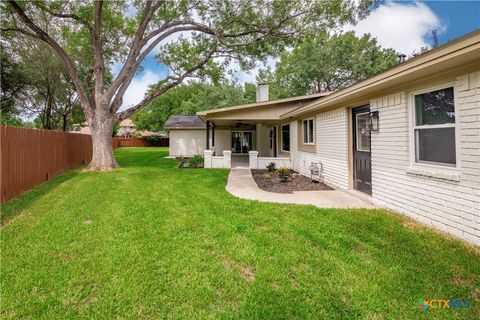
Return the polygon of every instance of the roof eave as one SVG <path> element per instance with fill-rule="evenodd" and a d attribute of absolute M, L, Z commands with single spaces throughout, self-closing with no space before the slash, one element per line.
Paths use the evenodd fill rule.
<path fill-rule="evenodd" d="M 326 92 L 309 95 L 293 97 L 289 98 L 273 100 L 242 105 L 213 109 L 205 110 L 197 112 L 196 115 L 202 118 L 208 116 L 209 114 L 216 113 L 226 112 L 256 107 L 260 107 L 279 104 L 292 102 L 297 101 L 321 98 L 333 93 L 334 92 Z"/>
<path fill-rule="evenodd" d="M 344 89 L 338 91 L 320 100 L 314 101 L 301 109 L 293 110 L 281 115 L 279 119 L 284 119 L 299 116 L 303 114 L 310 113 L 322 108 L 347 99 L 360 91 L 373 88 L 380 85 L 386 86 L 388 82 L 406 75 L 414 74 L 436 60 L 445 60 L 456 54 L 467 54 L 476 51 L 480 51 L 480 29 L 468 35 L 450 42 L 442 46 L 432 50 L 422 55 L 418 56 L 383 72 L 356 83 Z M 382 90 L 384 87 L 379 87 L 377 91 Z"/>
<path fill-rule="evenodd" d="M 205 130 L 206 127 L 164 127 L 164 129 L 169 130 Z"/>

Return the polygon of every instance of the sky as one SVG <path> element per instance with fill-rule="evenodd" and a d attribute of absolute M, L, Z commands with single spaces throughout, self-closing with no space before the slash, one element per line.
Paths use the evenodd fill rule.
<path fill-rule="evenodd" d="M 349 25 L 342 27 L 343 31 L 353 31 L 358 35 L 369 33 L 374 36 L 382 47 L 389 47 L 408 55 L 418 51 L 423 47 L 432 47 L 433 43 L 432 30 L 436 29 L 440 45 L 480 28 L 480 0 L 460 1 L 442 0 L 430 1 L 400 1 L 384 0 L 375 6 L 369 15 L 355 25 Z M 155 49 L 142 63 L 143 71 L 138 73 L 133 80 L 124 97 L 124 102 L 122 109 L 128 108 L 141 100 L 150 85 L 156 83 L 168 75 L 168 71 L 166 67 L 155 60 Z M 242 72 L 237 65 L 232 64 L 231 68 L 234 72 L 235 78 L 239 83 L 254 82 L 259 69 L 266 66 L 262 64 L 250 72 Z M 276 59 L 268 59 L 267 65 L 274 69 Z M 113 73 L 118 72 L 121 67 L 120 63 L 112 66 Z"/>

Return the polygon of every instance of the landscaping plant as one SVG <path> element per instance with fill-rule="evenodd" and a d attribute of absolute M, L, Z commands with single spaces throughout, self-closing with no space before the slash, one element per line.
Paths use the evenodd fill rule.
<path fill-rule="evenodd" d="M 262 175 L 263 178 L 269 181 L 270 181 L 272 177 L 271 176 L 270 174 L 266 173 Z"/>
<path fill-rule="evenodd" d="M 275 172 L 276 170 L 276 163 L 274 162 L 270 162 L 270 163 L 266 165 L 266 170 L 267 168 L 268 172 Z"/>
<path fill-rule="evenodd" d="M 188 163 L 189 163 L 191 167 L 203 167 L 204 161 L 204 159 L 199 155 L 194 155 L 194 156 L 188 159 Z"/>
<path fill-rule="evenodd" d="M 289 180 L 290 174 L 290 170 L 288 168 L 284 167 L 283 168 L 279 168 L 278 171 L 277 171 L 282 182 L 287 182 Z"/>

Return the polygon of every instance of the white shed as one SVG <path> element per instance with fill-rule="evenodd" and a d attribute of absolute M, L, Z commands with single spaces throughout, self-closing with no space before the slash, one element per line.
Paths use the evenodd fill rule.
<path fill-rule="evenodd" d="M 164 128 L 169 130 L 169 155 L 177 157 L 183 156 L 184 157 L 189 157 L 195 155 L 203 155 L 206 145 L 206 131 L 205 133 L 206 122 L 196 115 L 173 115 L 166 121 Z"/>

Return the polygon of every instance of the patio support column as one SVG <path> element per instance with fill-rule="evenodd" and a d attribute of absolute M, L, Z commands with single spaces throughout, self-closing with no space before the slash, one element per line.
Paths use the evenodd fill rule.
<path fill-rule="evenodd" d="M 206 123 L 206 150 L 210 150 L 209 139 L 210 141 L 210 135 L 209 137 L 210 131 L 210 121 L 207 120 Z"/>
<path fill-rule="evenodd" d="M 215 124 L 212 123 L 212 147 L 215 147 Z"/>
<path fill-rule="evenodd" d="M 259 151 L 263 150 L 262 142 L 263 136 L 263 131 L 262 133 L 263 127 L 262 129 L 262 124 L 258 123 L 256 125 L 256 151 L 258 151 L 260 155 L 261 152 Z"/>

